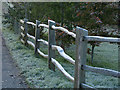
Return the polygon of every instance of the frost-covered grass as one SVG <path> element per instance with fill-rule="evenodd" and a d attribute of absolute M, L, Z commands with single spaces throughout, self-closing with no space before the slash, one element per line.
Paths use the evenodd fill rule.
<path fill-rule="evenodd" d="M 94 55 L 93 66 L 101 67 L 115 70 L 118 70 L 118 45 L 116 43 L 112 44 L 108 43 L 101 43 L 99 47 L 95 47 L 95 51 Z M 90 55 L 87 56 L 90 57 Z"/>
<path fill-rule="evenodd" d="M 42 88 L 66 88 L 73 87 L 73 83 L 72 83 L 63 76 L 63 74 L 56 69 L 56 72 L 54 72 L 48 69 L 47 59 L 45 59 L 41 57 L 39 58 L 35 57 L 34 52 L 35 51 L 31 48 L 25 47 L 20 41 L 18 35 L 15 35 L 12 31 L 5 29 L 3 31 L 3 35 L 6 41 L 6 43 L 9 48 L 14 59 L 18 65 L 18 66 L 21 70 L 21 74 L 25 76 L 26 78 L 26 82 L 31 86 L 29 87 Z"/>
<path fill-rule="evenodd" d="M 25 47 L 20 41 L 18 35 L 15 35 L 12 31 L 8 29 L 4 29 L 3 32 L 4 37 L 6 41 L 6 43 L 9 48 L 14 59 L 18 65 L 18 66 L 21 70 L 21 74 L 25 76 L 26 78 L 26 82 L 31 86 L 29 87 L 40 88 L 73 88 L 73 83 L 66 78 L 57 68 L 55 72 L 54 72 L 48 69 L 48 65 L 47 60 L 40 56 L 41 57 L 35 57 L 34 52 L 35 51 L 31 48 Z M 95 50 L 94 64 L 92 65 L 102 67 L 109 68 L 117 70 L 117 45 L 113 44 L 112 46 L 112 44 L 102 43 L 100 47 L 96 47 Z M 87 83 L 96 87 L 97 88 L 111 88 L 118 87 L 118 79 L 113 77 L 107 76 L 102 75 L 90 72 L 86 72 L 86 83 Z M 67 72 L 68 71 L 73 77 L 74 75 L 74 66 L 69 63 L 61 57 L 59 56 L 57 52 L 56 53 L 56 57 L 55 59 L 60 62 Z M 66 49 L 67 54 L 68 54 L 75 59 L 75 47 L 73 44 L 71 47 Z M 40 49 L 47 54 L 47 47 L 42 44 L 40 44 Z M 88 55 L 87 59 L 90 60 L 90 55 Z"/>
<path fill-rule="evenodd" d="M 97 45 L 95 48 L 94 53 L 94 57 L 93 64 L 89 63 L 91 62 L 91 55 L 89 54 L 87 54 L 87 64 L 90 65 L 98 67 L 106 68 L 116 70 L 118 70 L 118 45 L 115 43 L 109 44 L 111 43 L 103 42 L 105 43 L 101 43 L 99 47 Z M 70 46 L 72 47 L 66 49 L 67 53 L 68 54 L 75 59 L 75 45 Z M 92 48 L 91 47 L 88 43 L 88 48 Z"/>

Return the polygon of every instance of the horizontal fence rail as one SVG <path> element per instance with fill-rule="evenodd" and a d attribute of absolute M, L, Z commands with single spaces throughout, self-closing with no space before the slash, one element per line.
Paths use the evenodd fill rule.
<path fill-rule="evenodd" d="M 64 70 L 64 68 L 60 65 L 62 64 L 59 64 L 56 60 L 52 58 L 52 60 L 51 60 L 54 65 L 64 74 L 67 78 L 73 82 L 74 82 L 74 78 Z"/>
<path fill-rule="evenodd" d="M 64 51 L 60 46 L 52 45 L 52 49 L 55 50 L 57 50 L 60 55 L 65 59 L 67 60 L 74 65 L 75 64 L 75 60 L 74 60 L 64 52 Z M 37 40 L 41 42 L 42 42 L 47 45 L 48 45 L 48 42 L 42 39 Z"/>
<path fill-rule="evenodd" d="M 23 39 L 20 39 L 23 44 L 25 43 Z"/>
<path fill-rule="evenodd" d="M 48 55 L 45 54 L 38 49 L 37 48 L 38 53 L 45 58 L 48 58 Z"/>
<path fill-rule="evenodd" d="M 75 64 L 75 60 L 74 60 L 64 52 L 64 51 L 60 46 L 52 45 L 52 49 L 55 50 L 57 50 L 60 55 L 65 59 L 67 60 L 74 65 Z M 48 45 L 48 42 L 42 39 L 38 39 L 39 42 L 42 42 L 46 45 Z M 27 36 L 32 39 L 35 40 L 35 37 L 27 33 Z M 28 44 L 30 44 L 30 46 L 32 42 L 32 46 L 33 46 L 33 45 L 32 41 L 31 43 L 30 40 Z M 25 34 L 21 33 L 23 37 L 25 36 L 23 35 Z M 42 53 L 42 55 L 43 55 L 43 54 Z"/>
<path fill-rule="evenodd" d="M 61 56 L 70 62 L 70 63 L 75 64 L 75 60 L 74 60 L 64 52 L 64 51 L 60 46 L 52 45 L 52 49 L 55 50 L 57 50 Z M 64 74 L 67 78 L 73 82 L 74 82 L 74 78 L 64 70 L 64 68 L 60 65 L 62 64 L 59 64 L 56 60 L 52 58 L 51 60 L 54 65 Z M 40 49 L 37 49 L 38 53 L 45 58 L 49 58 L 47 57 L 49 56 L 40 51 Z M 38 39 L 38 42 L 42 42 L 46 45 L 48 46 L 48 42 L 42 39 Z M 35 48 L 35 44 L 28 40 L 27 39 L 27 43 L 34 48 Z M 27 33 L 27 36 L 32 39 L 35 40 L 35 37 Z M 39 24 L 38 27 L 43 26 L 47 28 L 48 28 L 48 26 L 44 24 Z M 22 33 L 23 38 L 24 36 L 24 34 Z M 23 41 L 22 40 L 22 42 L 23 42 Z"/>
<path fill-rule="evenodd" d="M 19 21 L 23 24 L 24 24 L 24 21 L 22 20 Z"/>
<path fill-rule="evenodd" d="M 48 42 L 42 39 L 38 39 L 39 42 L 43 42 L 43 44 L 48 45 Z"/>
<path fill-rule="evenodd" d="M 66 72 L 62 66 L 61 67 L 61 63 L 60 65 L 56 60 L 52 58 L 52 63 L 64 74 L 67 78 L 73 82 L 74 82 L 74 78 Z M 48 58 L 48 55 L 46 55 L 38 49 L 37 49 L 39 54 L 45 58 Z M 34 49 L 35 47 L 34 43 L 30 42 L 32 41 L 27 41 L 27 43 L 33 47 Z M 45 42 L 45 44 L 47 43 L 43 40 L 40 40 Z"/>
<path fill-rule="evenodd" d="M 34 26 L 36 26 L 36 24 L 32 22 L 27 22 L 27 24 Z"/>
<path fill-rule="evenodd" d="M 120 39 L 118 38 L 107 37 L 95 36 L 87 36 L 83 38 L 85 39 L 84 40 L 90 41 L 94 41 L 107 42 L 120 42 Z"/>
<path fill-rule="evenodd" d="M 33 47 L 34 49 L 35 47 L 34 43 L 30 42 L 32 41 L 27 40 L 27 43 Z"/>
<path fill-rule="evenodd" d="M 35 37 L 27 33 L 27 36 L 32 39 L 35 40 Z"/>
<path fill-rule="evenodd" d="M 21 31 L 21 36 L 24 37 L 25 36 Z"/>
<path fill-rule="evenodd" d="M 32 22 L 28 22 L 28 20 L 27 19 L 21 20 L 20 21 L 21 23 L 26 25 L 22 26 L 20 26 L 21 30 L 22 30 L 20 34 L 21 34 L 22 38 L 21 37 L 21 42 L 27 46 L 28 45 L 32 46 L 35 50 L 36 48 L 35 52 L 37 51 L 38 54 L 45 58 L 47 58 L 49 60 L 50 57 L 50 62 L 47 63 L 51 63 L 59 69 L 64 75 L 67 78 L 71 81 L 74 82 L 74 88 L 87 88 L 94 89 L 94 87 L 92 86 L 87 85 L 85 82 L 85 71 L 89 71 L 102 74 L 105 75 L 112 76 L 118 78 L 120 78 L 120 72 L 114 70 L 102 68 L 89 66 L 85 64 L 86 62 L 86 57 L 87 51 L 86 53 L 87 47 L 87 45 L 88 41 L 92 41 L 109 42 L 120 42 L 120 38 L 105 37 L 97 36 L 88 36 L 88 32 L 87 30 L 80 27 L 76 27 L 76 34 L 73 33 L 62 27 L 57 27 L 55 26 L 55 22 L 51 20 L 48 20 L 48 25 L 46 24 L 41 24 L 39 23 L 41 22 L 36 20 L 36 24 Z M 50 41 L 55 39 L 55 30 L 59 30 L 71 36 L 76 39 L 76 60 L 74 60 L 68 55 L 65 52 L 61 47 L 54 44 L 56 42 Z M 72 64 L 75 65 L 75 74 L 74 78 L 66 71 L 65 70 L 59 62 L 53 58 L 54 54 L 53 56 L 48 56 L 52 54 L 50 54 L 48 53 L 48 55 L 44 54 L 41 50 L 40 52 L 39 46 L 40 42 L 41 42 L 47 46 L 48 46 L 48 51 L 51 50 L 52 53 L 56 50 L 59 54 L 61 56 L 66 60 Z M 43 27 L 49 29 L 48 37 L 52 39 L 50 39 L 47 41 L 39 38 L 38 35 L 40 35 L 40 27 Z M 27 24 L 37 27 L 35 29 L 35 36 L 30 35 L 27 31 Z M 35 44 L 27 39 L 29 38 L 35 41 Z M 54 39 L 51 38 L 53 37 Z M 53 67 L 52 65 L 51 67 Z M 53 43 L 50 43 L 51 42 Z"/>
<path fill-rule="evenodd" d="M 90 86 L 86 84 L 82 83 L 81 86 L 83 88 L 89 88 L 90 90 L 93 89 L 94 90 L 94 87 Z"/>
<path fill-rule="evenodd" d="M 76 38 L 76 34 L 75 34 L 72 32 L 70 32 L 66 29 L 62 27 L 55 27 L 53 24 L 52 28 L 56 30 L 60 30 L 68 34 L 69 35 L 70 35 L 74 38 Z"/>
<path fill-rule="evenodd" d="M 115 77 L 120 78 L 120 72 L 114 70 L 102 68 L 89 66 L 88 65 L 85 65 L 81 68 L 84 70 L 91 71 L 92 72 L 99 73 L 105 75 L 111 76 Z"/>
<path fill-rule="evenodd" d="M 49 26 L 45 24 L 39 24 L 38 27 L 42 27 L 49 28 Z"/>
<path fill-rule="evenodd" d="M 55 50 L 59 51 L 58 52 L 61 56 L 72 64 L 75 65 L 75 60 L 74 60 L 64 52 L 64 51 L 60 46 L 52 45 L 52 49 Z"/>
<path fill-rule="evenodd" d="M 24 31 L 24 27 L 22 26 L 20 27 L 22 31 Z"/>
<path fill-rule="evenodd" d="M 48 55 L 46 55 L 38 49 L 37 48 L 38 53 L 45 58 L 48 58 Z M 34 48 L 35 48 L 35 44 L 28 40 L 27 39 L 27 43 L 33 47 Z M 27 33 L 27 36 L 32 39 L 35 40 L 35 37 Z M 24 44 L 25 43 L 23 39 L 21 39 L 21 42 Z M 45 40 L 40 39 L 43 41 Z M 23 33 L 22 37 L 24 35 Z M 48 42 L 47 41 L 47 43 L 48 43 Z M 45 44 L 45 43 L 44 42 L 44 44 Z"/>

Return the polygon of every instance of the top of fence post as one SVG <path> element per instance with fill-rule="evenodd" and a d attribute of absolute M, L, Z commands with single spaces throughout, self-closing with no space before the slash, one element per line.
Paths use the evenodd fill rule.
<path fill-rule="evenodd" d="M 24 18 L 24 19 L 25 24 L 28 20 L 27 18 Z"/>
<path fill-rule="evenodd" d="M 74 88 L 81 88 L 81 84 L 84 83 L 85 83 L 85 71 L 81 69 L 83 68 L 80 67 L 83 67 L 81 66 L 86 64 L 86 60 L 87 48 L 87 41 L 85 41 L 83 40 L 84 36 L 87 36 L 88 35 L 88 31 L 82 28 L 78 27 L 76 27 L 76 53 L 75 68 L 75 78 L 74 76 L 75 79 L 74 84 Z"/>
<path fill-rule="evenodd" d="M 52 25 L 55 25 L 55 22 L 51 20 L 48 20 L 49 29 L 48 40 L 48 65 L 49 69 L 53 70 L 54 72 L 55 70 L 55 65 L 51 62 L 51 58 L 55 58 L 55 51 L 51 49 L 53 48 L 51 46 L 56 44 L 55 41 L 55 32 L 52 28 Z"/>

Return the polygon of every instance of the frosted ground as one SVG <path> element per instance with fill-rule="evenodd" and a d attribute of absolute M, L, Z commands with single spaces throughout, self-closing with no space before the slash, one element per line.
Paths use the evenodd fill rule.
<path fill-rule="evenodd" d="M 24 46 L 20 41 L 18 35 L 15 35 L 12 30 L 7 29 L 9 28 L 4 28 L 3 33 L 4 37 L 6 41 L 7 46 L 8 46 L 15 61 L 18 65 L 18 66 L 21 70 L 21 75 L 24 75 L 26 78 L 26 82 L 31 86 L 29 87 L 42 88 L 73 88 L 73 83 L 66 78 L 57 68 L 56 71 L 57 72 L 54 72 L 48 69 L 47 64 L 47 59 L 42 58 L 41 56 L 39 57 L 35 57 L 34 52 L 34 51 L 31 47 L 29 48 Z M 118 60 L 117 44 L 114 44 L 102 43 L 100 47 L 96 47 L 95 52 L 94 62 L 93 66 L 97 66 L 109 68 L 116 70 L 117 70 L 118 64 L 117 66 Z M 107 76 L 102 75 L 90 72 L 86 72 L 86 83 L 88 83 L 88 85 L 94 86 L 97 88 L 117 88 L 118 86 L 118 79 L 113 77 Z M 62 65 L 65 69 L 67 71 L 73 76 L 74 76 L 74 66 L 69 63 L 62 58 L 57 55 L 59 54 L 56 54 L 57 58 L 56 56 L 57 59 Z M 74 51 L 70 51 L 74 49 L 69 49 L 76 47 L 73 45 L 68 49 L 67 50 L 67 54 L 68 54 L 74 58 Z M 47 47 L 41 44 L 40 46 L 43 48 L 39 48 L 46 53 L 47 53 Z M 90 55 L 89 54 L 87 58 L 88 62 L 90 58 Z M 89 45 L 88 46 L 89 48 Z"/>

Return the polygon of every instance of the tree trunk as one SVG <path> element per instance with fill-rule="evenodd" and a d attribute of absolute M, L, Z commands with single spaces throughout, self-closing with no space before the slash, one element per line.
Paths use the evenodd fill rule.
<path fill-rule="evenodd" d="M 92 44 L 92 48 L 91 57 L 91 64 L 93 64 L 93 62 L 94 52 L 95 44 Z"/>

